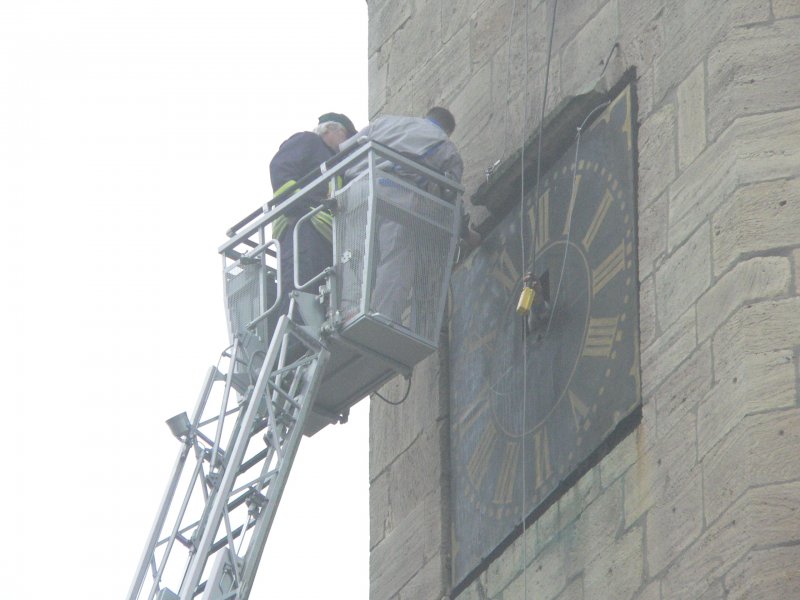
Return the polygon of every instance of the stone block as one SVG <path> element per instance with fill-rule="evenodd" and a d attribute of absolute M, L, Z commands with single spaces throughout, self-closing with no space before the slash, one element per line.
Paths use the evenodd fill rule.
<path fill-rule="evenodd" d="M 369 490 L 370 530 L 370 548 L 374 547 L 385 538 L 390 512 L 389 493 L 389 478 L 388 473 L 384 472 L 370 483 Z"/>
<path fill-rule="evenodd" d="M 471 67 L 469 45 L 469 31 L 465 29 L 458 32 L 435 54 L 425 62 L 419 63 L 413 74 L 411 82 L 413 89 L 413 95 L 411 104 L 405 106 L 403 112 L 408 113 L 410 105 L 414 114 L 423 114 L 429 108 L 437 104 L 447 103 L 458 89 L 460 89 L 471 76 Z"/>
<path fill-rule="evenodd" d="M 519 24 L 512 29 L 511 36 L 504 36 L 503 44 L 489 59 L 491 70 L 491 84 L 490 93 L 494 110 L 499 113 L 508 112 L 510 101 L 523 93 L 525 88 L 525 61 L 524 30 Z M 502 135 L 507 131 L 515 132 L 520 137 L 523 129 L 520 126 L 517 130 L 496 129 L 497 135 Z"/>
<path fill-rule="evenodd" d="M 673 88 L 683 81 L 702 59 L 725 35 L 732 27 L 766 21 L 770 18 L 770 0 L 687 0 L 683 2 L 665 2 L 662 18 L 665 42 L 665 47 L 656 60 L 656 85 L 655 96 L 657 104 Z"/>
<path fill-rule="evenodd" d="M 527 569 L 517 575 L 503 591 L 502 597 L 511 599 L 531 597 L 540 600 L 554 600 L 564 588 L 566 583 L 565 573 L 566 573 L 563 545 L 559 543 L 549 545 L 538 554 Z M 488 590 L 490 597 L 494 595 L 490 579 Z M 524 595 L 527 589 L 528 595 Z M 506 560 L 504 556 L 501 560 Z"/>
<path fill-rule="evenodd" d="M 708 528 L 698 540 L 685 552 L 678 559 L 662 579 L 662 597 L 672 600 L 695 600 L 719 583 L 718 578 L 746 553 L 748 547 L 751 543 L 747 519 L 750 498 L 743 498 L 726 517 Z"/>
<path fill-rule="evenodd" d="M 800 463 L 797 459 L 800 454 L 800 410 L 795 409 L 747 416 L 703 458 L 706 521 L 711 523 L 750 487 L 800 478 Z"/>
<path fill-rule="evenodd" d="M 530 137 L 538 123 L 541 110 L 541 101 L 544 84 L 547 44 L 549 32 L 546 3 L 540 3 L 529 11 L 526 36 L 524 10 L 518 3 L 517 14 L 509 33 L 504 34 L 501 45 L 491 57 L 492 78 L 491 87 L 492 102 L 497 113 L 511 112 L 510 117 L 506 119 L 508 126 L 500 130 L 494 129 L 499 134 L 511 137 L 512 152 Z M 559 96 L 558 71 L 559 56 L 555 51 L 551 57 L 550 74 L 548 85 L 548 110 L 553 108 Z"/>
<path fill-rule="evenodd" d="M 612 546 L 623 521 L 622 487 L 622 479 L 602 492 L 595 501 L 588 505 L 572 526 L 566 529 L 563 534 L 566 552 L 566 578 L 571 578 L 579 572 L 599 554 L 603 551 Z"/>
<path fill-rule="evenodd" d="M 442 558 L 440 554 L 436 554 L 406 583 L 397 596 L 398 600 L 441 600 L 445 595 L 448 588 L 449 574 L 445 575 Z"/>
<path fill-rule="evenodd" d="M 665 45 L 663 13 L 664 0 L 619 0 L 620 30 L 620 52 L 625 58 L 628 64 L 635 65 L 643 72 L 649 71 L 652 75 L 655 58 L 662 52 Z"/>
<path fill-rule="evenodd" d="M 639 152 L 639 204 L 643 207 L 647 206 L 657 198 L 674 178 L 676 173 L 675 152 L 675 110 L 673 104 L 668 104 L 659 110 L 651 114 L 641 125 L 638 132 Z"/>
<path fill-rule="evenodd" d="M 657 336 L 656 303 L 655 281 L 652 275 L 640 283 L 639 296 L 639 316 L 640 338 L 640 348 L 644 349 L 651 345 Z"/>
<path fill-rule="evenodd" d="M 659 505 L 678 496 L 679 492 L 694 475 L 696 462 L 696 436 L 695 427 L 696 419 L 690 412 L 675 428 L 656 442 L 624 475 L 624 519 L 625 527 L 629 527 L 655 505 Z"/>
<path fill-rule="evenodd" d="M 800 295 L 800 249 L 795 249 L 792 254 L 792 258 L 794 275 L 794 289 L 796 295 Z"/>
<path fill-rule="evenodd" d="M 520 3 L 515 3 L 511 0 L 500 0 L 492 2 L 483 2 L 471 16 L 470 21 L 470 56 L 474 65 L 479 67 L 487 63 L 510 37 L 509 33 L 520 26 L 524 19 L 520 12 L 524 9 Z M 516 11 L 512 18 L 512 6 Z"/>
<path fill-rule="evenodd" d="M 785 300 L 769 301 L 746 305 L 735 313 L 718 331 L 713 339 L 714 367 L 716 373 L 731 372 L 735 365 L 742 362 L 748 354 L 756 354 L 791 348 L 800 344 L 800 298 L 794 297 Z"/>
<path fill-rule="evenodd" d="M 558 503 L 555 503 L 538 518 L 535 524 L 537 544 L 537 548 L 548 544 L 556 538 L 560 532 L 560 519 L 558 507 Z"/>
<path fill-rule="evenodd" d="M 582 577 L 570 582 L 557 598 L 557 600 L 584 600 L 583 583 Z"/>
<path fill-rule="evenodd" d="M 791 598 L 800 590 L 800 546 L 793 546 L 754 550 L 750 552 L 725 575 L 724 580 L 725 587 L 728 591 L 728 600 L 739 600 Z"/>
<path fill-rule="evenodd" d="M 664 193 L 644 207 L 640 209 L 638 217 L 638 241 L 639 275 L 640 282 L 647 277 L 659 264 L 666 252 L 667 248 L 668 196 Z"/>
<path fill-rule="evenodd" d="M 391 0 L 374 0 L 368 3 L 368 17 L 369 21 L 368 36 L 368 54 L 371 55 L 376 51 L 398 30 L 410 19 L 414 5 L 409 2 L 395 2 Z"/>
<path fill-rule="evenodd" d="M 635 600 L 661 600 L 660 585 L 660 581 L 655 581 L 647 585 L 635 596 Z"/>
<path fill-rule="evenodd" d="M 688 310 L 667 330 L 650 345 L 642 351 L 642 394 L 646 399 L 654 389 L 659 386 L 668 375 L 690 355 L 696 346 L 695 310 L 693 308 Z"/>
<path fill-rule="evenodd" d="M 643 531 L 641 527 L 635 527 L 630 530 L 598 556 L 595 560 L 587 565 L 584 574 L 584 588 L 587 596 L 591 598 L 601 598 L 608 597 L 611 590 L 615 600 L 628 600 L 634 597 L 634 593 L 639 589 L 643 580 Z"/>
<path fill-rule="evenodd" d="M 646 516 L 648 575 L 655 576 L 686 549 L 700 534 L 703 528 L 703 505 L 702 474 L 700 468 L 694 468 L 677 481 L 669 480 L 669 487 L 650 509 Z"/>
<path fill-rule="evenodd" d="M 637 69 L 636 90 L 638 105 L 638 119 L 640 122 L 646 120 L 652 113 L 654 109 L 654 88 L 655 72 L 653 66 L 645 67 L 640 73 Z M 637 63 L 631 61 L 632 65 Z"/>
<path fill-rule="evenodd" d="M 725 590 L 721 580 L 718 580 L 711 583 L 709 587 L 698 597 L 698 600 L 726 600 Z"/>
<path fill-rule="evenodd" d="M 796 16 L 800 16 L 800 4 L 795 0 L 772 0 L 772 6 L 773 14 L 776 19 L 779 19 Z"/>
<path fill-rule="evenodd" d="M 750 489 L 718 520 L 709 526 L 700 538 L 676 560 L 662 580 L 662 596 L 671 600 L 694 600 L 719 583 L 719 579 L 747 554 L 751 548 L 767 544 L 775 546 L 788 543 L 795 543 L 800 537 L 800 482 L 791 482 Z"/>
<path fill-rule="evenodd" d="M 680 171 L 693 162 L 706 146 L 706 115 L 705 92 L 705 66 L 701 62 L 678 87 L 677 92 L 678 124 L 678 157 Z"/>
<path fill-rule="evenodd" d="M 441 11 L 443 40 L 445 43 L 454 35 L 461 30 L 470 26 L 470 20 L 472 16 L 481 4 L 481 0 L 465 0 L 458 2 L 443 2 Z"/>
<path fill-rule="evenodd" d="M 800 61 L 787 59 L 800 54 L 800 20 L 787 20 L 759 26 L 733 29 L 720 44 L 711 51 L 708 58 L 708 134 L 714 140 L 737 116 L 783 110 L 800 106 Z"/>
<path fill-rule="evenodd" d="M 745 186 L 736 190 L 731 201 L 720 209 L 713 219 L 713 257 L 715 274 L 721 273 L 742 256 L 755 252 L 764 252 L 784 246 L 794 246 L 800 244 L 800 229 L 797 225 L 800 221 L 800 179 L 771 181 Z"/>
<path fill-rule="evenodd" d="M 393 85 L 397 87 L 403 82 L 405 82 L 443 48 L 441 21 L 442 0 L 415 0 L 411 18 L 400 28 L 394 34 L 392 40 L 392 51 L 390 61 L 390 75 Z"/>
<path fill-rule="evenodd" d="M 399 406 L 392 406 L 377 398 L 370 401 L 370 477 L 371 481 L 402 453 L 425 431 L 436 426 L 437 421 L 442 415 L 442 411 L 446 409 L 438 397 L 439 359 L 435 353 L 415 367 L 408 399 Z M 390 399 L 399 400 L 404 394 L 406 385 L 404 380 L 398 377 L 388 383 L 381 389 L 381 394 Z"/>
<path fill-rule="evenodd" d="M 601 462 L 599 466 L 601 484 L 605 489 L 620 477 L 640 458 L 638 436 L 641 434 L 637 431 L 629 435 L 616 446 Z"/>
<path fill-rule="evenodd" d="M 441 534 L 441 495 L 435 494 L 421 500 L 411 513 L 391 531 L 386 536 L 370 553 L 370 598 L 377 600 L 387 600 L 394 597 L 439 551 L 442 543 Z"/>
<path fill-rule="evenodd" d="M 674 251 L 662 264 L 656 272 L 656 291 L 658 306 L 657 320 L 660 328 L 666 331 L 709 287 L 711 279 L 711 239 L 709 226 L 701 226 L 685 243 Z"/>
<path fill-rule="evenodd" d="M 738 264 L 730 271 L 721 277 L 697 302 L 697 317 L 698 339 L 702 341 L 712 335 L 720 325 L 737 309 L 745 303 L 787 295 L 791 273 L 788 258 L 776 257 L 755 258 Z"/>
<path fill-rule="evenodd" d="M 562 53 L 562 59 L 561 84 L 563 93 L 567 96 L 578 95 L 592 90 L 599 79 L 603 70 L 604 63 L 612 47 L 617 42 L 619 24 L 617 0 L 609 0 L 599 11 L 565 46 Z"/>
<path fill-rule="evenodd" d="M 699 402 L 711 388 L 713 382 L 711 349 L 710 343 L 706 343 L 695 350 L 659 387 L 653 394 L 651 399 L 656 405 L 657 434 L 663 436 L 673 429 L 677 423 L 683 420 L 687 413 L 694 411 Z"/>
<path fill-rule="evenodd" d="M 398 523 L 402 522 L 418 503 L 420 498 L 439 491 L 442 479 L 442 453 L 447 450 L 441 447 L 441 424 L 434 424 L 424 432 L 401 454 L 391 463 L 386 472 L 388 476 L 388 491 L 389 507 L 387 528 L 391 529 Z"/>
<path fill-rule="evenodd" d="M 601 491 L 600 478 L 599 470 L 595 468 L 591 470 L 578 480 L 578 482 L 567 491 L 558 501 L 560 525 L 562 530 L 576 519 L 599 495 Z"/>
<path fill-rule="evenodd" d="M 386 58 L 387 54 L 379 50 L 369 56 L 368 65 L 368 110 L 371 120 L 379 113 L 386 102 L 387 90 L 387 79 L 388 67 Z"/>
<path fill-rule="evenodd" d="M 485 571 L 480 575 L 466 588 L 455 598 L 452 600 L 487 600 L 488 598 L 486 591 L 486 573 Z"/>
<path fill-rule="evenodd" d="M 491 86 L 491 70 L 490 65 L 485 65 L 472 76 L 463 88 L 457 93 L 449 104 L 449 108 L 456 119 L 457 127 L 459 131 L 458 141 L 459 145 L 468 145 L 472 139 L 478 144 L 490 137 L 491 131 L 487 131 L 487 126 L 492 115 Z"/>
<path fill-rule="evenodd" d="M 405 114 L 409 112 L 408 107 L 412 104 L 413 92 L 413 83 L 407 82 L 400 87 L 390 87 L 394 84 L 392 79 L 389 77 L 390 85 L 387 89 L 387 98 L 381 114 Z"/>
<path fill-rule="evenodd" d="M 577 35 L 586 23 L 593 17 L 605 0 L 563 0 L 558 3 L 558 12 L 555 18 L 555 29 L 553 33 L 553 53 L 557 54 L 564 45 Z M 549 4 L 547 14 L 543 15 L 548 26 L 552 20 L 552 3 L 544 2 L 545 6 Z"/>
<path fill-rule="evenodd" d="M 800 109 L 739 118 L 685 170 L 670 187 L 669 226 L 669 250 L 678 246 L 727 199 L 736 188 L 745 184 L 796 176 L 797 166 L 800 162 L 800 146 L 796 143 L 800 135 Z"/>
<path fill-rule="evenodd" d="M 485 585 L 485 598 L 499 598 L 501 594 L 524 570 L 523 547 L 521 538 L 517 538 L 503 553 L 503 554 L 491 563 L 486 570 Z M 533 552 L 529 559 L 533 559 Z"/>

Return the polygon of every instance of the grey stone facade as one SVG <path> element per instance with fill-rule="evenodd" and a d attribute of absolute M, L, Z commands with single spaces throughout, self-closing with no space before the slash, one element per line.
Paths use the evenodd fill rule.
<path fill-rule="evenodd" d="M 560 0 L 556 16 L 547 110 L 586 90 L 610 88 L 628 68 L 636 67 L 638 103 L 638 214 L 643 415 L 640 426 L 590 471 L 458 596 L 459 600 L 593 600 L 773 599 L 796 597 L 800 588 L 800 80 L 800 1 L 788 0 Z M 450 107 L 459 122 L 454 138 L 464 157 L 467 199 L 483 180 L 485 168 L 515 152 L 538 129 L 552 1 L 478 0 L 369 0 L 370 113 L 422 114 L 433 103 Z M 371 600 L 440 600 L 450 593 L 448 466 L 448 407 L 446 357 L 434 356 L 416 368 L 409 400 L 397 407 L 372 401 L 370 443 Z M 405 387 L 395 381 L 387 392 L 398 399 Z M 603 64 L 615 42 L 618 46 L 607 66 Z M 474 209 L 477 222 L 487 216 Z"/>

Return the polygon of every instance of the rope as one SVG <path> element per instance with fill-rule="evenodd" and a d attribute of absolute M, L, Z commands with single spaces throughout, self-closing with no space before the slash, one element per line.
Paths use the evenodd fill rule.
<path fill-rule="evenodd" d="M 525 446 L 526 436 L 528 392 L 527 380 L 528 376 L 527 328 L 523 322 L 523 351 L 522 355 L 523 365 L 522 424 L 522 496 L 521 509 L 523 550 L 522 554 L 524 579 L 524 597 L 528 599 L 527 546 L 526 538 L 527 528 L 527 454 Z M 533 202 L 534 211 L 538 211 L 538 202 L 541 171 L 543 128 L 549 82 L 549 77 L 558 0 L 554 0 L 550 25 L 545 68 L 545 76 L 540 114 L 536 174 Z M 526 273 L 525 256 L 526 258 L 524 216 L 524 190 L 525 174 L 524 149 L 525 145 L 523 139 L 521 157 L 521 188 L 520 219 L 522 267 L 522 274 Z M 525 110 L 524 122 L 527 122 L 528 54 L 528 1 L 526 0 L 525 35 Z M 535 264 L 539 217 L 538 212 L 534 212 L 534 221 L 537 225 L 534 230 L 530 265 Z"/>

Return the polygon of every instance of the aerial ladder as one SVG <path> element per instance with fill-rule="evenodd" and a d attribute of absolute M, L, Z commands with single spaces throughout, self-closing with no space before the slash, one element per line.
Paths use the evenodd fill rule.
<path fill-rule="evenodd" d="M 362 139 L 299 182 L 295 193 L 278 205 L 257 210 L 227 231 L 228 239 L 220 246 L 230 343 L 207 373 L 192 414 L 180 413 L 166 422 L 181 446 L 127 597 L 131 600 L 244 600 L 249 597 L 267 539 L 302 436 L 311 436 L 330 424 L 345 422 L 350 407 L 398 374 L 408 378 L 414 365 L 437 349 L 460 224 L 460 187 L 436 171 L 371 140 Z M 296 222 L 293 242 L 297 253 L 299 226 L 319 211 L 328 210 L 333 214 L 332 266 L 317 274 L 300 273 L 296 257 L 288 313 L 279 315 L 284 291 L 280 289 L 280 242 L 270 238 L 270 224 L 314 191 L 334 181 L 348 182 Z M 401 311 L 384 312 L 380 292 L 396 276 L 382 264 L 381 231 L 388 226 L 405 238 L 408 248 Z"/>

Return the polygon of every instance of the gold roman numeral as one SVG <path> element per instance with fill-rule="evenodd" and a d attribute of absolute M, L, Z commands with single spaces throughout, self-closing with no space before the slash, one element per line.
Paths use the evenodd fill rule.
<path fill-rule="evenodd" d="M 489 384 L 487 381 L 478 392 L 475 397 L 474 401 L 464 410 L 455 425 L 458 432 L 459 437 L 463 437 L 474 425 L 483 414 L 490 406 L 490 403 L 486 397 L 486 393 L 489 388 Z"/>
<path fill-rule="evenodd" d="M 506 443 L 503 461 L 498 479 L 493 502 L 500 504 L 508 504 L 513 501 L 514 489 L 515 485 L 520 446 L 519 442 L 511 441 Z"/>
<path fill-rule="evenodd" d="M 467 468 L 470 479 L 476 488 L 480 488 L 489 466 L 489 462 L 497 442 L 497 431 L 493 423 L 490 422 L 482 434 L 476 447 L 468 463 Z"/>
<path fill-rule="evenodd" d="M 546 428 L 542 428 L 534 433 L 533 440 L 534 449 L 535 485 L 536 488 L 540 487 L 552 474 L 552 469 L 548 434 Z"/>
<path fill-rule="evenodd" d="M 538 224 L 536 240 L 536 247 L 537 251 L 546 245 L 549 241 L 549 205 L 550 203 L 549 190 L 547 190 L 538 198 Z"/>
<path fill-rule="evenodd" d="M 581 181 L 582 175 L 579 174 L 574 176 L 574 179 L 572 185 L 572 192 L 569 205 L 566 219 L 563 230 L 563 234 L 565 237 L 569 233 L 571 225 L 573 211 Z"/>
<path fill-rule="evenodd" d="M 619 316 L 614 317 L 590 318 L 589 321 L 586 343 L 582 352 L 583 356 L 598 357 L 608 358 L 611 355 L 619 321 Z"/>
<path fill-rule="evenodd" d="M 487 333 L 476 339 L 471 338 L 467 340 L 466 347 L 467 351 L 471 353 L 482 348 L 486 345 L 491 343 L 496 339 L 498 332 L 497 328 Z"/>
<path fill-rule="evenodd" d="M 517 284 L 521 278 L 521 274 L 505 248 L 498 258 L 497 266 L 492 270 L 492 277 L 496 279 L 508 292 L 513 291 Z"/>
<path fill-rule="evenodd" d="M 587 429 L 589 423 L 588 418 L 590 411 L 590 407 L 571 390 L 569 390 L 568 395 L 575 425 L 576 430 Z"/>
<path fill-rule="evenodd" d="M 621 242 L 611 253 L 592 273 L 593 277 L 592 294 L 595 295 L 607 284 L 613 279 L 613 277 L 624 269 L 625 261 L 625 253 L 624 242 Z"/>
<path fill-rule="evenodd" d="M 609 190 L 606 190 L 602 200 L 582 241 L 584 249 L 588 250 L 593 242 L 608 211 L 614 199 Z"/>

